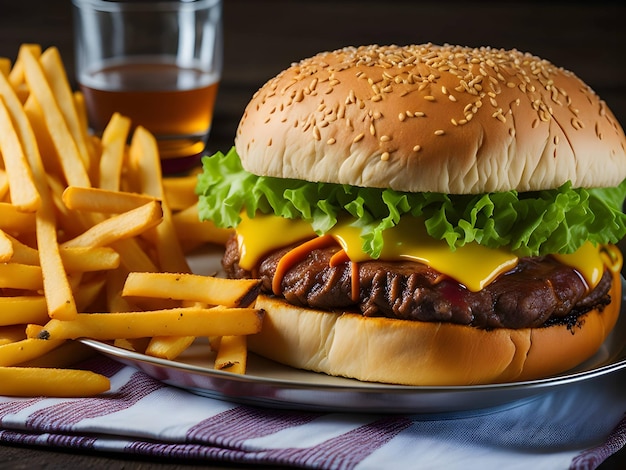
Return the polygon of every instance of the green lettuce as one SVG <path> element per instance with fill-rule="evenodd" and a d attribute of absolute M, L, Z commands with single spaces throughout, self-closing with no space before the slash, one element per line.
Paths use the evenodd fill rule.
<path fill-rule="evenodd" d="M 303 219 L 309 222 L 319 235 L 326 233 L 340 220 L 350 219 L 354 225 L 360 227 L 363 251 L 377 259 L 383 247 L 383 231 L 397 224 L 402 216 L 421 217 L 430 236 L 447 242 L 452 250 L 473 242 L 493 248 L 507 247 L 521 256 L 536 256 L 554 253 L 573 253 L 587 240 L 595 244 L 616 243 L 626 234 L 626 215 L 621 211 L 626 195 L 626 181 L 614 188 L 574 189 L 569 182 L 556 189 L 521 193 L 512 191 L 470 195 L 453 195 L 438 193 L 408 193 L 388 189 L 366 188 L 340 184 L 312 183 L 300 180 L 258 176 L 245 171 L 234 148 L 225 155 L 220 152 L 212 156 L 203 157 L 203 172 L 199 175 L 196 189 L 199 199 L 199 215 L 202 220 L 211 220 L 219 227 L 229 228 L 238 226 L 243 209 L 251 217 L 258 212 L 294 219 Z"/>

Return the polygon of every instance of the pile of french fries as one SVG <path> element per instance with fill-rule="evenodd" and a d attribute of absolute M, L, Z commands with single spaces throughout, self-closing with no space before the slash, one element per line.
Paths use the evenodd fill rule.
<path fill-rule="evenodd" d="M 216 350 L 215 368 L 244 374 L 246 365 L 246 336 L 260 331 L 263 314 L 253 307 L 259 287 L 258 280 L 230 280 L 191 273 L 186 257 L 189 251 L 209 242 L 223 243 L 230 234 L 198 219 L 193 175 L 162 179 L 157 143 L 151 133 L 140 126 L 133 130 L 129 118 L 115 114 L 100 138 L 89 134 L 82 94 L 71 89 L 58 49 L 31 44 L 22 44 L 14 62 L 0 57 L 0 395 L 25 396 L 90 396 L 109 390 L 109 380 L 101 375 L 73 367 L 91 351 L 75 339 L 88 338 L 112 342 L 119 346 L 162 358 L 175 359 L 198 337 L 208 337 Z"/>

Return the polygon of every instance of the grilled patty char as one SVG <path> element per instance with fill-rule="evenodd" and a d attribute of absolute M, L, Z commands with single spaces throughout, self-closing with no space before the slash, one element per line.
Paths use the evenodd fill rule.
<path fill-rule="evenodd" d="M 591 309 L 601 307 L 610 302 L 609 291 L 611 284 L 611 274 L 607 269 L 599 283 L 590 293 L 579 274 L 572 268 L 562 264 L 550 256 L 521 258 L 516 267 L 498 278 L 479 292 L 472 292 L 454 280 L 421 263 L 409 261 L 381 261 L 375 260 L 359 263 L 359 300 L 352 300 L 352 270 L 349 262 L 330 267 L 329 260 L 340 248 L 333 246 L 311 251 L 305 259 L 293 265 L 281 280 L 281 291 L 286 300 L 295 305 L 327 310 L 348 310 L 361 311 L 362 315 L 431 322 L 448 322 L 488 329 L 497 328 L 517 329 L 559 323 L 572 324 L 578 316 Z M 239 254 L 236 238 L 232 238 L 227 244 L 223 264 L 228 276 L 236 278 L 259 277 L 263 280 L 262 289 L 265 293 L 272 293 L 272 283 L 278 262 L 293 247 L 287 247 L 269 254 L 260 262 L 255 272 L 244 271 L 238 266 Z"/>

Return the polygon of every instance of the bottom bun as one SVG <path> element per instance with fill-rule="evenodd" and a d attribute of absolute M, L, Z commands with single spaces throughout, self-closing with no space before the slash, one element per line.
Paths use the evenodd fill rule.
<path fill-rule="evenodd" d="M 563 372 L 578 365 L 596 353 L 616 323 L 619 314 L 621 298 L 621 281 L 619 273 L 614 273 L 610 294 L 613 301 L 602 310 L 592 310 L 581 316 L 579 324 L 568 329 L 564 324 L 541 328 L 483 330 L 467 326 L 445 323 L 432 323 L 363 316 L 355 313 L 336 313 L 297 307 L 273 297 L 259 296 L 256 307 L 266 310 L 262 332 L 248 338 L 249 349 L 262 356 L 293 367 L 366 381 L 410 385 L 432 386 L 485 384 L 538 379 Z"/>

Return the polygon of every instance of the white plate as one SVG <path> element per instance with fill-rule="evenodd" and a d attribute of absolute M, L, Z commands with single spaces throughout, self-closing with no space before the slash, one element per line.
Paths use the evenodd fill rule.
<path fill-rule="evenodd" d="M 250 354 L 247 370 L 244 376 L 212 369 L 213 357 L 205 340 L 198 340 L 175 361 L 159 359 L 112 346 L 103 342 L 84 339 L 83 343 L 120 362 L 138 369 L 163 382 L 203 396 L 266 407 L 327 411 L 425 413 L 474 413 L 485 409 L 514 406 L 552 390 L 596 378 L 626 368 L 626 301 L 622 300 L 622 313 L 614 330 L 597 353 L 585 363 L 566 373 L 545 379 L 522 382 L 469 386 L 404 386 L 370 383 L 294 369 Z M 204 252 L 190 258 L 193 271 L 210 274 L 219 273 L 219 252 Z"/>

